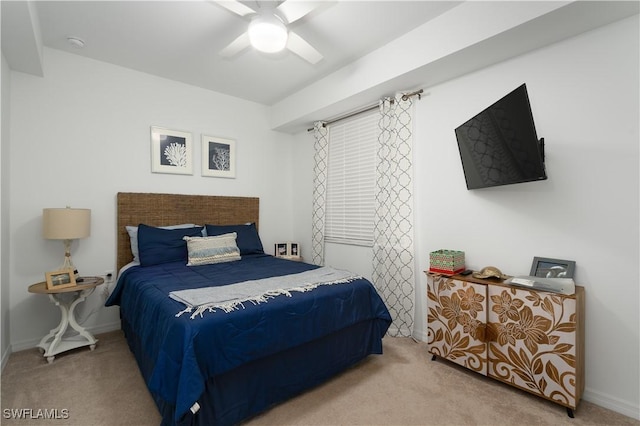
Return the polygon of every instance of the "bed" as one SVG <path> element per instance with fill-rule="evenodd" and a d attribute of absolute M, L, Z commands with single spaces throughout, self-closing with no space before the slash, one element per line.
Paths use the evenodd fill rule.
<path fill-rule="evenodd" d="M 259 222 L 259 198 L 140 193 L 117 193 L 117 258 L 119 274 L 116 286 L 106 303 L 107 307 L 119 305 L 122 329 L 165 425 L 227 425 L 236 424 L 325 381 L 373 354 L 382 354 L 382 339 L 392 321 L 388 311 L 371 282 L 347 272 L 274 257 L 264 253 L 257 231 Z M 166 239 L 175 239 L 185 239 L 187 260 L 177 259 L 175 246 L 157 246 L 156 236 L 164 244 Z M 216 243 L 213 263 L 204 262 L 196 245 Z M 134 260 L 131 229 L 136 229 L 139 248 Z M 166 230 L 160 227 L 185 224 L 182 228 Z"/>

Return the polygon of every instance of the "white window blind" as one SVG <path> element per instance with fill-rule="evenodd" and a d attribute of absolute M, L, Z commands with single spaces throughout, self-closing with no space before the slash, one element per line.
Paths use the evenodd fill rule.
<path fill-rule="evenodd" d="M 329 125 L 328 171 L 325 228 L 325 241 L 329 242 L 369 246 L 373 244 L 376 152 L 379 113 L 375 110 Z"/>

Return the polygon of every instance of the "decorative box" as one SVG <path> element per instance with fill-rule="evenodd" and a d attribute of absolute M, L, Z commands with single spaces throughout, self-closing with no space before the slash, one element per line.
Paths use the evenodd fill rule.
<path fill-rule="evenodd" d="M 465 270 L 465 255 L 463 251 L 440 249 L 430 253 L 430 265 L 429 272 L 453 275 Z"/>

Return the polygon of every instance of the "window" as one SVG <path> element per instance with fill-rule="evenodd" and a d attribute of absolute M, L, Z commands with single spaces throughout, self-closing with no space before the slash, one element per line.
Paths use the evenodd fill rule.
<path fill-rule="evenodd" d="M 328 170 L 325 227 L 325 242 L 371 246 L 373 242 L 376 154 L 379 115 L 376 109 L 329 126 Z"/>

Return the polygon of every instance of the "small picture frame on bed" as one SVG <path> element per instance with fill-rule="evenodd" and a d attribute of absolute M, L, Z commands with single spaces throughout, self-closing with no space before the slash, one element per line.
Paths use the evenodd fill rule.
<path fill-rule="evenodd" d="M 534 257 L 530 273 L 530 276 L 549 278 L 573 278 L 575 267 L 575 261 L 538 257 Z"/>
<path fill-rule="evenodd" d="M 192 145 L 192 134 L 187 132 L 172 130 L 160 127 L 151 126 L 151 167 L 152 173 L 163 173 L 193 175 Z"/>
<path fill-rule="evenodd" d="M 49 290 L 56 290 L 76 286 L 76 283 L 74 271 L 71 269 L 65 269 L 61 270 L 47 272 L 45 273 L 46 281 L 46 288 Z"/>
<path fill-rule="evenodd" d="M 236 178 L 236 141 L 231 139 L 202 135 L 202 176 L 229 178 Z"/>

